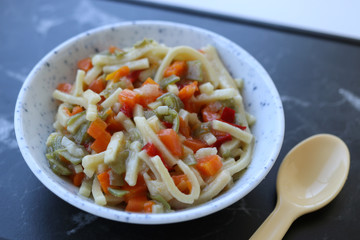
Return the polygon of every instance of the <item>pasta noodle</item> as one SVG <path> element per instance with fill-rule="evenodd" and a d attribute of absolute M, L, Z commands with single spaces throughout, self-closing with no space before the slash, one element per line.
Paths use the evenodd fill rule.
<path fill-rule="evenodd" d="M 122 49 L 112 46 L 107 50 L 80 61 L 87 61 L 89 67 L 78 69 L 71 90 L 60 85 L 53 93 L 53 98 L 60 101 L 54 125 L 56 132 L 48 136 L 46 154 L 51 169 L 58 175 L 70 176 L 74 184 L 79 187 L 79 194 L 85 197 L 93 197 L 95 204 L 117 206 L 131 212 L 162 213 L 197 205 L 213 199 L 233 185 L 233 175 L 243 170 L 250 164 L 255 141 L 250 128 L 255 122 L 255 117 L 246 112 L 240 90 L 245 86 L 241 78 L 233 79 L 222 62 L 214 47 L 208 45 L 199 51 L 187 46 L 168 47 L 147 38 L 131 47 Z"/>

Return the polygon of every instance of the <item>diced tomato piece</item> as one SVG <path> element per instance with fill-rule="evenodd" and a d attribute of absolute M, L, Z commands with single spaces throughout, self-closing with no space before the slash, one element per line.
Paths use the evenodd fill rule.
<path fill-rule="evenodd" d="M 106 87 L 103 79 L 102 78 L 98 78 L 98 79 L 93 80 L 90 84 L 88 88 L 89 89 L 99 94 L 101 92 L 106 88 L 104 87 Z"/>
<path fill-rule="evenodd" d="M 162 161 L 164 165 L 169 171 L 173 169 L 166 163 L 166 162 L 163 158 L 160 152 L 153 143 L 149 142 L 141 149 L 144 150 L 145 150 L 150 157 L 159 156 Z"/>
<path fill-rule="evenodd" d="M 123 112 L 127 117 L 132 118 L 133 116 L 133 111 L 132 107 L 131 107 L 127 104 L 125 103 L 121 106 L 120 111 Z"/>
<path fill-rule="evenodd" d="M 166 68 L 164 72 L 164 77 L 168 77 L 172 75 L 175 75 L 180 77 L 184 75 L 186 73 L 187 69 L 187 65 L 185 61 L 174 61 L 171 65 Z"/>
<path fill-rule="evenodd" d="M 171 129 L 161 129 L 158 134 L 158 135 L 160 139 L 171 153 L 175 156 L 182 156 L 183 152 L 182 146 L 178 135 L 177 134 L 174 130 L 170 128 Z"/>
<path fill-rule="evenodd" d="M 185 140 L 184 140 L 183 144 L 193 150 L 194 153 L 196 153 L 199 149 L 204 148 L 209 146 L 204 142 L 198 139 L 189 138 Z"/>
<path fill-rule="evenodd" d="M 220 119 L 221 115 L 221 111 L 222 105 L 218 102 L 213 102 L 204 107 L 201 112 L 202 112 L 202 119 L 204 122 L 208 122 L 214 120 Z"/>
<path fill-rule="evenodd" d="M 206 177 L 209 177 L 214 175 L 220 170 L 222 166 L 222 162 L 220 157 L 217 155 L 209 155 L 211 156 L 206 156 L 198 160 L 198 162 L 196 165 L 197 170 L 201 173 L 200 174 Z"/>
<path fill-rule="evenodd" d="M 190 99 L 195 93 L 197 90 L 198 92 L 198 83 L 197 81 L 193 81 L 192 83 L 185 86 L 180 90 L 178 96 L 182 101 Z"/>
<path fill-rule="evenodd" d="M 150 142 L 146 144 L 142 149 L 143 150 L 145 150 L 150 157 L 153 157 L 159 154 L 159 151 L 158 150 L 153 143 Z"/>
<path fill-rule="evenodd" d="M 86 72 L 88 71 L 93 67 L 91 58 L 85 58 L 80 60 L 79 60 L 77 64 L 78 69 L 84 70 Z"/>
<path fill-rule="evenodd" d="M 125 77 L 127 78 L 133 83 L 137 81 L 141 72 L 143 71 L 141 70 L 136 70 L 131 72 Z"/>
<path fill-rule="evenodd" d="M 72 84 L 68 83 L 60 83 L 59 85 L 58 83 L 57 90 L 67 93 L 70 93 L 72 89 Z"/>
<path fill-rule="evenodd" d="M 221 114 L 221 120 L 222 120 L 228 123 L 234 123 L 235 119 L 235 110 L 232 109 L 228 107 L 224 107 Z"/>

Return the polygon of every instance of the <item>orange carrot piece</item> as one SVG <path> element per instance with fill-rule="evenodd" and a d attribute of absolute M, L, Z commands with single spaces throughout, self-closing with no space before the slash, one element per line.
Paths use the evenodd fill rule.
<path fill-rule="evenodd" d="M 96 139 L 91 145 L 90 148 L 94 150 L 94 151 L 98 153 L 102 152 L 106 150 L 109 143 L 111 139 L 111 135 L 107 132 L 104 130 Z"/>
<path fill-rule="evenodd" d="M 207 177 L 215 175 L 221 168 L 222 166 L 221 158 L 217 155 L 209 155 L 211 156 L 206 156 L 198 160 L 198 162 L 196 165 L 197 170 L 201 173 L 200 174 Z"/>
<path fill-rule="evenodd" d="M 133 198 L 140 196 L 146 196 L 147 194 L 147 187 L 144 179 L 142 175 L 140 174 L 139 173 L 137 180 L 137 182 L 135 186 L 132 186 L 126 185 L 122 187 L 123 190 L 130 191 L 124 197 L 124 198 L 126 202 Z"/>
<path fill-rule="evenodd" d="M 152 213 L 152 207 L 155 203 L 155 202 L 150 200 L 150 201 L 145 202 L 144 207 L 144 212 L 147 213 Z"/>
<path fill-rule="evenodd" d="M 101 92 L 106 88 L 104 87 L 106 87 L 104 82 L 102 78 L 98 78 L 98 79 L 93 80 L 90 84 L 88 88 L 89 89 L 99 94 Z"/>
<path fill-rule="evenodd" d="M 190 137 L 190 133 L 191 131 L 189 126 L 187 122 L 181 117 L 179 117 L 180 121 L 179 130 L 180 133 L 187 138 L 189 138 Z"/>
<path fill-rule="evenodd" d="M 87 133 L 91 136 L 96 139 L 101 135 L 102 135 L 105 130 L 107 126 L 106 122 L 105 122 L 101 119 L 100 118 L 96 118 L 90 125 L 87 131 Z"/>
<path fill-rule="evenodd" d="M 72 89 L 72 84 L 68 83 L 60 83 L 59 85 L 58 83 L 57 90 L 67 93 L 70 93 Z"/>
<path fill-rule="evenodd" d="M 118 97 L 120 103 L 126 104 L 128 107 L 132 108 L 138 103 L 139 99 L 139 93 L 136 92 L 131 90 L 126 89 L 122 91 L 121 91 Z"/>
<path fill-rule="evenodd" d="M 73 176 L 72 181 L 74 185 L 78 187 L 81 186 L 83 180 L 85 176 L 84 172 L 78 172 L 80 173 L 75 173 Z"/>
<path fill-rule="evenodd" d="M 185 194 L 189 194 L 192 186 L 190 181 L 188 180 L 187 175 L 183 174 L 181 175 L 176 175 L 172 176 L 174 183 L 178 188 L 179 190 Z"/>
<path fill-rule="evenodd" d="M 110 170 L 106 171 L 97 175 L 97 178 L 101 186 L 102 190 L 105 194 L 109 194 L 108 187 L 110 187 L 110 182 L 109 171 Z"/>
<path fill-rule="evenodd" d="M 117 132 L 123 130 L 123 126 L 122 126 L 121 122 L 120 122 L 115 119 L 115 115 L 113 111 L 110 108 L 110 113 L 107 114 L 109 114 L 107 118 L 106 119 L 107 126 L 106 130 L 110 132 L 111 133 Z"/>
<path fill-rule="evenodd" d="M 91 58 L 85 58 L 80 60 L 79 60 L 77 64 L 78 69 L 84 70 L 86 72 L 92 68 L 93 67 Z"/>
<path fill-rule="evenodd" d="M 196 81 L 192 82 L 192 83 L 185 86 L 179 91 L 179 95 L 178 95 L 181 100 L 187 100 L 191 98 L 195 93 L 197 90 L 198 92 L 198 82 Z"/>
<path fill-rule="evenodd" d="M 209 146 L 204 142 L 200 140 L 191 138 L 189 138 L 184 140 L 183 144 L 193 150 L 195 154 L 200 148 L 204 148 Z"/>
<path fill-rule="evenodd" d="M 171 153 L 175 156 L 182 156 L 183 152 L 182 146 L 178 135 L 177 134 L 173 129 L 169 128 L 170 129 L 163 129 L 159 131 L 158 135 L 160 139 Z"/>
<path fill-rule="evenodd" d="M 117 82 L 121 79 L 120 78 L 125 76 L 129 74 L 130 72 L 130 70 L 128 66 L 125 65 L 121 67 L 115 71 L 111 73 L 106 76 L 106 80 L 111 80 L 115 82 Z"/>
<path fill-rule="evenodd" d="M 144 196 L 137 196 L 130 199 L 129 200 L 125 209 L 125 211 L 132 212 L 143 212 L 144 210 L 144 206 L 145 204 L 148 200 L 146 196 L 147 195 L 142 195 Z"/>
<path fill-rule="evenodd" d="M 113 54 L 116 50 L 120 50 L 120 51 L 122 50 L 117 47 L 112 45 L 110 45 L 108 49 L 109 53 Z"/>
<path fill-rule="evenodd" d="M 143 86 L 147 84 L 152 84 L 160 86 L 159 85 L 159 84 L 149 77 L 150 78 L 145 79 L 147 80 L 141 85 Z"/>
<path fill-rule="evenodd" d="M 85 110 L 80 106 L 75 106 L 72 110 L 72 112 L 70 116 L 72 116 Z"/>
<path fill-rule="evenodd" d="M 161 90 L 159 85 L 150 79 L 152 81 L 148 81 L 148 83 L 145 82 L 141 87 L 137 89 L 137 91 L 139 94 L 138 103 L 139 103 L 145 107 L 150 103 L 155 101 L 158 97 L 162 95 L 163 93 Z M 152 83 L 150 82 L 154 82 L 154 84 Z"/>
<path fill-rule="evenodd" d="M 187 70 L 187 66 L 185 61 L 174 61 L 171 65 L 166 68 L 164 72 L 164 77 L 168 77 L 172 75 L 174 75 L 179 76 L 179 77 L 184 75 L 185 74 Z"/>

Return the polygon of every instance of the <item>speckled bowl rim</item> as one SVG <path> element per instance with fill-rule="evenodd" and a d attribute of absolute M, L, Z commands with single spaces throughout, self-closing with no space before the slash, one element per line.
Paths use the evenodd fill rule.
<path fill-rule="evenodd" d="M 172 22 L 146 20 L 144 21 L 139 21 L 123 22 L 102 26 L 79 34 L 73 37 L 56 47 L 37 63 L 26 79 L 19 93 L 15 107 L 14 122 L 16 138 L 21 152 L 27 164 L 35 175 L 48 189 L 61 198 L 77 208 L 98 216 L 109 219 L 122 222 L 141 224 L 163 224 L 181 222 L 199 218 L 213 213 L 223 209 L 238 201 L 245 196 L 257 186 L 266 176 L 272 167 L 280 151 L 283 142 L 285 127 L 284 115 L 281 101 L 277 90 L 273 82 L 268 74 L 264 69 L 247 51 L 228 39 L 211 31 L 185 24 Z M 283 112 L 277 113 L 279 136 L 274 144 L 272 152 L 268 157 L 272 161 L 268 161 L 266 166 L 257 175 L 253 177 L 252 182 L 240 189 L 233 189 L 207 203 L 191 208 L 170 213 L 158 214 L 153 214 L 131 213 L 97 205 L 93 203 L 86 201 L 79 196 L 70 193 L 64 188 L 60 187 L 51 177 L 41 172 L 40 166 L 36 162 L 30 152 L 23 136 L 22 109 L 21 102 L 24 97 L 26 88 L 31 85 L 38 68 L 44 65 L 51 56 L 54 51 L 58 51 L 66 46 L 70 45 L 79 39 L 87 37 L 87 35 L 92 34 L 115 27 L 116 28 L 130 25 L 145 25 L 174 26 L 182 28 L 190 28 L 198 32 L 209 35 L 230 46 L 246 56 L 248 64 L 256 66 L 257 73 L 261 75 L 274 98 L 275 106 Z"/>

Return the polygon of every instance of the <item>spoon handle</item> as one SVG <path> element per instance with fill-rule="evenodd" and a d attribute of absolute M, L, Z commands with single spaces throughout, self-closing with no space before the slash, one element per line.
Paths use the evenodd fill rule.
<path fill-rule="evenodd" d="M 262 240 L 266 239 L 269 240 L 282 239 L 294 220 L 299 216 L 296 206 L 293 205 L 285 201 L 278 200 L 277 204 L 274 210 L 252 236 L 249 240 Z"/>

